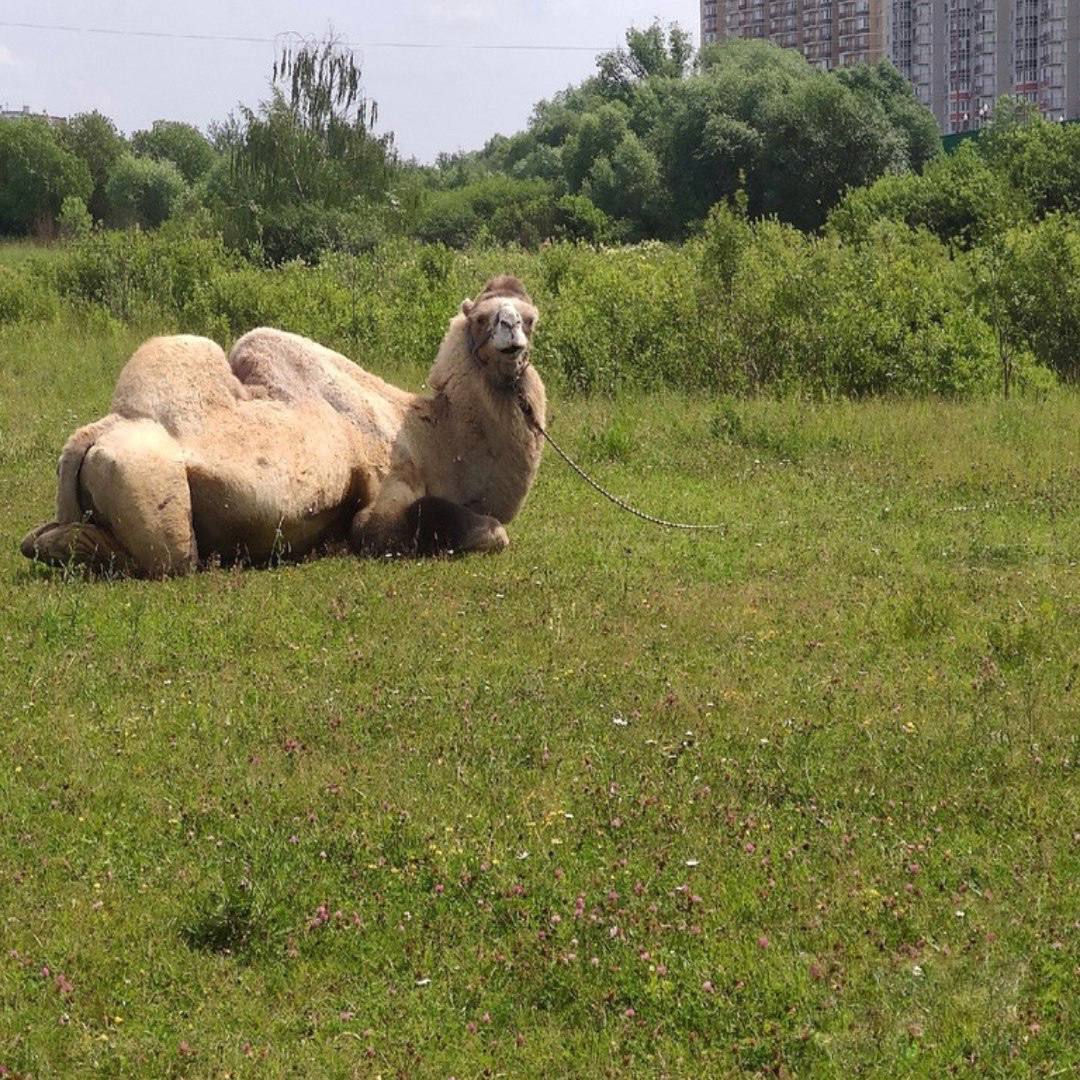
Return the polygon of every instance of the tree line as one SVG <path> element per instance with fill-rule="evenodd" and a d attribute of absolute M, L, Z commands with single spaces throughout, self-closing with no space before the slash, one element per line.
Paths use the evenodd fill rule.
<path fill-rule="evenodd" d="M 797 54 L 760 41 L 731 41 L 695 52 L 685 31 L 656 25 L 628 31 L 625 46 L 599 57 L 594 75 L 536 105 L 524 131 L 493 137 L 480 151 L 441 156 L 429 167 L 400 159 L 391 134 L 377 134 L 377 105 L 364 95 L 357 58 L 330 40 L 287 49 L 273 65 L 269 98 L 254 107 L 243 106 L 205 133 L 189 124 L 163 119 L 127 138 L 100 112 L 78 114 L 59 127 L 27 118 L 0 124 L 0 234 L 83 235 L 97 226 L 155 228 L 171 218 L 195 219 L 222 235 L 228 248 L 270 265 L 297 258 L 314 264 L 327 250 L 365 251 L 396 235 L 461 248 L 486 242 L 536 247 L 546 241 L 629 242 L 652 239 L 679 241 L 698 234 L 716 204 L 738 205 L 750 220 L 774 218 L 807 233 L 832 232 L 850 241 L 864 236 L 882 218 L 926 228 L 945 241 L 970 246 L 995 230 L 1075 207 L 1080 200 L 1080 126 L 1047 124 L 1008 102 L 1001 103 L 989 133 L 945 157 L 935 122 L 900 74 L 887 63 L 823 72 Z"/>

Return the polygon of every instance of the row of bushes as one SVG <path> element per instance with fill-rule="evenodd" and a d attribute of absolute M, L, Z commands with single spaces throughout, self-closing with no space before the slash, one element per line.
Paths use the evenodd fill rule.
<path fill-rule="evenodd" d="M 117 320 L 207 334 L 224 342 L 259 324 L 273 324 L 312 336 L 375 368 L 430 363 L 450 315 L 490 275 L 509 271 L 522 276 L 544 312 L 536 360 L 552 382 L 572 391 L 615 393 L 624 386 L 675 386 L 726 392 L 796 391 L 828 395 L 989 392 L 999 386 L 1005 362 L 1028 385 L 1080 379 L 1080 224 L 1066 214 L 1014 229 L 993 246 L 957 252 L 926 232 L 887 222 L 876 225 L 865 243 L 845 243 L 833 236 L 814 238 L 774 221 L 751 222 L 735 210 L 716 208 L 699 238 L 680 247 L 654 243 L 607 249 L 560 242 L 533 253 L 516 247 L 480 246 L 461 251 L 401 239 L 381 244 L 362 254 L 329 254 L 315 267 L 296 262 L 268 271 L 230 253 L 219 235 L 168 225 L 157 233 L 95 233 L 54 258 L 0 271 L 0 322 L 47 318 L 66 307 L 102 312 Z"/>

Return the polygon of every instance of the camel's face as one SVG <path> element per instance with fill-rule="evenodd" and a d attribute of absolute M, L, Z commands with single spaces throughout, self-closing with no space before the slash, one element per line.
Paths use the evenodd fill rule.
<path fill-rule="evenodd" d="M 468 328 L 474 356 L 483 367 L 488 378 L 496 388 L 507 390 L 515 388 L 528 364 L 532 336 L 538 317 L 537 309 L 528 301 L 519 297 L 495 296 L 481 299 L 467 310 Z"/>

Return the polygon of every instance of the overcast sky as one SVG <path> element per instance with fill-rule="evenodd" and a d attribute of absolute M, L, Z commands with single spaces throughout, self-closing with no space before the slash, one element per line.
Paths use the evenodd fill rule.
<path fill-rule="evenodd" d="M 265 96 L 275 47 L 268 43 L 114 36 L 85 32 L 85 28 L 267 38 L 288 31 L 320 36 L 331 24 L 339 36 L 360 43 L 366 93 L 380 104 L 380 128 L 394 130 L 401 153 L 427 161 L 441 150 L 476 149 L 495 132 L 512 133 L 525 125 L 533 103 L 592 73 L 595 59 L 590 51 L 523 52 L 511 48 L 479 51 L 449 46 L 536 44 L 609 48 L 621 43 L 627 26 L 676 21 L 698 38 L 698 0 L 346 0 L 262 0 L 258 4 L 211 0 L 188 0 L 184 3 L 124 0 L 4 0 L 0 7 L 0 105 L 66 115 L 98 108 L 129 133 L 161 118 L 186 120 L 202 127 L 224 116 L 240 102 L 253 105 Z M 441 43 L 440 49 L 376 47 L 378 42 Z M 12 27 L 19 22 L 84 28 L 80 32 Z"/>

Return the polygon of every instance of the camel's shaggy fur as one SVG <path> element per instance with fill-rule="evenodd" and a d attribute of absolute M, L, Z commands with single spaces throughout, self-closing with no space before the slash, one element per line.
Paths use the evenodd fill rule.
<path fill-rule="evenodd" d="M 238 340 L 228 357 L 213 341 L 188 335 L 151 339 L 139 348 L 121 372 L 108 416 L 74 432 L 60 458 L 56 519 L 30 533 L 21 544 L 24 555 L 55 564 L 75 563 L 151 577 L 186 573 L 210 557 L 264 562 L 278 556 L 303 556 L 326 542 L 347 537 L 357 552 L 499 551 L 509 543 L 504 527 L 519 511 L 538 469 L 543 438 L 522 412 L 524 402 L 541 426 L 545 419 L 545 388 L 527 358 L 538 313 L 518 280 L 495 278 L 452 319 L 428 379 L 434 396 L 418 396 L 394 387 L 316 342 L 274 329 L 256 329 Z"/>

